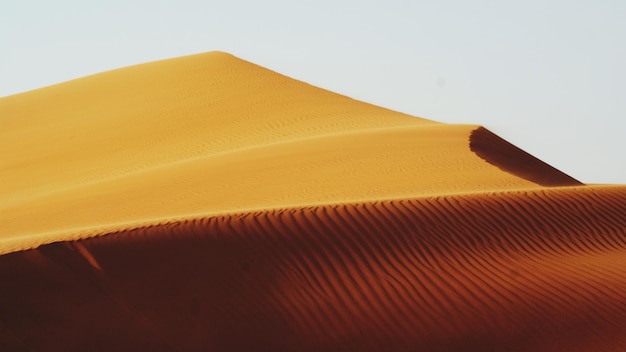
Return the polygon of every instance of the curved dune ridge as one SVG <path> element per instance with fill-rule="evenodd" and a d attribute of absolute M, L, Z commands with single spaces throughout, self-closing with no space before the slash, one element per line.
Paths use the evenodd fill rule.
<path fill-rule="evenodd" d="M 0 287 L 0 351 L 86 351 L 135 350 L 170 351 L 240 350 L 296 351 L 620 351 L 626 347 L 626 186 L 587 186 L 541 161 L 480 126 L 444 124 L 388 110 L 317 88 L 218 51 L 119 69 L 0 99 Z"/>
<path fill-rule="evenodd" d="M 396 200 L 273 210 L 196 219 L 128 230 L 96 238 L 53 244 L 0 257 L 3 299 L 1 303 L 4 344 L 36 350 L 104 350 L 123 349 L 187 351 L 214 350 L 322 351 L 327 350 L 384 351 L 619 351 L 626 348 L 626 218 L 626 189 L 622 187 L 578 187 L 557 189 Z"/>
<path fill-rule="evenodd" d="M 581 182 L 559 171 L 506 141 L 483 127 L 480 127 L 472 131 L 470 138 L 470 149 L 486 161 L 506 171 L 514 174 L 541 185 L 548 186 L 582 185 Z"/>

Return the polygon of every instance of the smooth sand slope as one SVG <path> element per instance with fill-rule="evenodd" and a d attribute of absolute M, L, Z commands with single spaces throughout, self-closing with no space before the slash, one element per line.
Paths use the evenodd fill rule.
<path fill-rule="evenodd" d="M 443 124 L 383 109 L 302 83 L 223 53 L 216 52 L 128 67 L 0 99 L 0 256 L 0 350 L 68 351 L 103 350 L 203 351 L 210 350 L 398 350 L 617 351 L 626 347 L 626 186 L 586 186 L 517 148 L 480 126 Z"/>
<path fill-rule="evenodd" d="M 223 53 L 209 53 L 135 66 L 88 77 L 46 88 L 0 99 L 0 151 L 2 158 L 0 188 L 0 253 L 23 249 L 42 243 L 75 238 L 77 234 L 93 234 L 142 223 L 254 209 L 499 190 L 535 188 L 538 182 L 508 172 L 486 162 L 468 147 L 470 136 L 479 126 L 447 125 L 405 115 L 353 100 L 291 79 Z M 506 142 L 481 138 L 485 143 L 478 143 L 483 150 L 502 150 Z M 574 179 L 566 179 L 561 185 L 577 183 Z M 564 175 L 554 169 L 547 175 Z"/>

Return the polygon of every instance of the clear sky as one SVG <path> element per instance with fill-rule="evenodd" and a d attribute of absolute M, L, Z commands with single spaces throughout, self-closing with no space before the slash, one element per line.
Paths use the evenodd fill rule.
<path fill-rule="evenodd" d="M 480 124 L 541 159 L 586 183 L 626 183 L 626 0 L 431 1 L 408 0 L 224 1 L 95 0 L 16 1 L 0 1 L 0 97 L 115 68 L 161 59 L 214 50 L 221 50 L 323 88 L 392 109 L 443 122 Z"/>

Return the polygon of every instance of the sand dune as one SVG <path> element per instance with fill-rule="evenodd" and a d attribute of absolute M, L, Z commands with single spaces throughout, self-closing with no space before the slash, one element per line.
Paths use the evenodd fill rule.
<path fill-rule="evenodd" d="M 483 159 L 489 150 L 509 150 L 507 141 L 478 137 L 479 126 L 449 125 L 409 116 L 353 100 L 294 80 L 223 53 L 208 53 L 120 69 L 17 95 L 0 99 L 0 120 L 5 128 L 0 133 L 0 149 L 4 155 L 0 188 L 2 220 L 0 224 L 0 254 L 60 240 L 67 240 L 146 223 L 237 211 L 306 205 L 538 187 L 537 181 L 500 166 L 525 162 L 523 150 L 512 150 L 507 160 L 489 164 Z M 557 177 L 560 186 L 578 182 L 556 170 L 550 169 L 546 177 Z M 477 150 L 485 152 L 476 153 L 468 148 L 468 141 L 473 134 Z M 541 162 L 537 160 L 530 168 L 532 173 Z"/>
<path fill-rule="evenodd" d="M 512 351 L 617 351 L 626 349 L 626 186 L 587 186 L 508 143 L 481 126 L 444 124 L 391 111 L 311 86 L 224 53 L 215 52 L 128 67 L 0 99 L 0 249 L 0 351 L 154 350 L 159 351 L 251 350 Z"/>
<path fill-rule="evenodd" d="M 530 351 L 579 351 L 624 350 L 626 318 L 626 219 L 626 189 L 604 187 L 574 188 L 523 192 L 513 191 L 479 195 L 451 196 L 273 210 L 213 217 L 140 228 L 81 241 L 59 243 L 0 257 L 3 291 L 2 310 L 4 328 L 12 334 L 15 346 L 27 346 L 37 350 L 81 350 L 127 348 L 167 350 L 319 350 Z"/>

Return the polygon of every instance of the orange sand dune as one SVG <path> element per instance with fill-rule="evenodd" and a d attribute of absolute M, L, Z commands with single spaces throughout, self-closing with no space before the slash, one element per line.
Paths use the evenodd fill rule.
<path fill-rule="evenodd" d="M 481 126 L 444 124 L 391 111 L 316 88 L 223 53 L 213 52 L 119 69 L 0 99 L 0 351 L 108 351 L 113 349 L 163 351 L 247 350 L 516 351 L 616 351 L 626 349 L 626 186 L 587 186 L 519 149 Z"/>
<path fill-rule="evenodd" d="M 0 257 L 2 332 L 0 341 L 16 350 L 25 349 L 53 351 L 116 350 L 202 351 L 210 350 L 325 351 L 623 351 L 626 345 L 626 187 L 577 187 L 573 188 L 399 200 L 273 210 L 197 219 L 129 230 L 90 239 L 53 244 Z"/>

